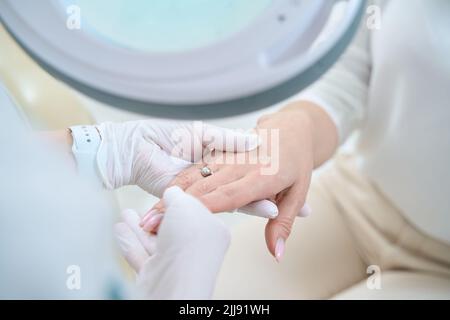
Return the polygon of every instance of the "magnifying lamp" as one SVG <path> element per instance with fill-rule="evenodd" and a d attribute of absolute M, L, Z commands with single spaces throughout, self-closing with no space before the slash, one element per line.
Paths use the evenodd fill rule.
<path fill-rule="evenodd" d="M 318 46 L 313 46 L 323 29 L 337 0 L 259 0 L 255 1 L 227 0 L 49 0 L 42 1 L 23 0 L 1 0 L 0 5 L 0 18 L 5 27 L 22 47 L 47 71 L 76 89 L 97 100 L 122 109 L 158 117 L 185 119 L 205 119 L 237 115 L 268 107 L 294 95 L 314 82 L 335 63 L 353 38 L 365 9 L 365 0 L 346 0 L 345 15 L 330 36 Z"/>

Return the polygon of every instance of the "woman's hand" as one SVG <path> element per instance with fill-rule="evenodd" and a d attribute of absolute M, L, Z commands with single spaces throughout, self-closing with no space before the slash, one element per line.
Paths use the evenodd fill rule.
<path fill-rule="evenodd" d="M 199 122 L 184 122 L 144 120 L 121 123 L 103 123 L 97 127 L 102 139 L 97 158 L 98 167 L 104 183 L 108 189 L 115 189 L 127 185 L 137 185 L 151 194 L 161 197 L 163 192 L 174 178 L 184 169 L 190 167 L 194 163 L 201 163 L 203 159 L 211 150 L 224 151 L 235 154 L 256 149 L 259 143 L 258 135 L 218 127 Z M 270 218 L 276 217 L 278 213 L 276 205 L 266 200 L 246 205 L 238 210 L 244 213 Z M 161 216 L 155 218 L 160 220 Z"/>
<path fill-rule="evenodd" d="M 266 229 L 266 242 L 271 253 L 279 260 L 283 257 L 285 242 L 289 235 L 296 216 L 304 205 L 313 169 L 320 165 L 332 155 L 337 144 L 337 135 L 335 127 L 326 113 L 316 106 L 306 102 L 301 102 L 290 106 L 282 111 L 271 115 L 265 116 L 258 122 L 257 131 L 262 141 L 259 149 L 248 152 L 244 162 L 238 155 L 219 152 L 215 152 L 209 159 L 205 159 L 206 164 L 211 168 L 214 173 L 211 177 L 203 178 L 198 172 L 203 165 L 193 166 L 183 171 L 171 184 L 179 186 L 188 193 L 198 197 L 212 212 L 218 212 L 231 210 L 261 199 L 270 199 L 277 204 L 279 211 L 278 217 L 268 222 Z M 154 209 L 163 210 L 164 203 L 158 203 Z"/>

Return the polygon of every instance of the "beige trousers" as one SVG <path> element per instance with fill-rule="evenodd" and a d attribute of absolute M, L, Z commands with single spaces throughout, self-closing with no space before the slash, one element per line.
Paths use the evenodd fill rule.
<path fill-rule="evenodd" d="M 265 221 L 257 218 L 248 218 L 233 230 L 232 244 L 226 258 L 216 287 L 215 298 L 220 299 L 441 299 L 450 299 L 450 246 L 425 235 L 412 226 L 382 193 L 357 169 L 351 156 L 341 155 L 313 180 L 307 200 L 313 210 L 312 216 L 306 219 L 298 219 L 287 244 L 285 259 L 278 265 L 267 251 L 264 238 Z"/>

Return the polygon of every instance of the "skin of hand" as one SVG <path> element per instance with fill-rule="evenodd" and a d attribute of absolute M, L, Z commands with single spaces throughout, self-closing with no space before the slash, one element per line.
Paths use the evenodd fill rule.
<path fill-rule="evenodd" d="M 285 243 L 289 236 L 294 222 L 300 209 L 304 206 L 313 170 L 321 165 L 331 157 L 337 148 L 338 142 L 337 130 L 329 115 L 318 106 L 306 101 L 299 101 L 291 104 L 279 112 L 269 115 L 263 116 L 259 121 L 256 129 L 262 141 L 258 149 L 248 152 L 245 163 L 234 161 L 223 161 L 237 156 L 228 153 L 214 152 L 206 162 L 214 173 L 211 177 L 204 178 L 198 174 L 199 166 L 193 166 L 180 173 L 170 185 L 177 185 L 190 194 L 200 199 L 205 206 L 213 212 L 229 211 L 255 201 L 263 199 L 270 199 L 275 202 L 279 210 L 279 214 L 276 219 L 269 220 L 265 232 L 267 247 L 279 262 L 283 256 L 285 249 Z M 161 201 L 153 208 L 152 213 L 164 211 L 164 205 Z M 274 135 L 278 135 L 279 139 L 272 139 Z M 305 207 L 306 212 L 310 209 Z"/>

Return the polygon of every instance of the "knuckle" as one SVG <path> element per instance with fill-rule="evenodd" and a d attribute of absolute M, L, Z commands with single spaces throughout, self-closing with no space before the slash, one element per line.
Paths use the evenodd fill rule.
<path fill-rule="evenodd" d="M 199 183 L 196 189 L 197 189 L 198 192 L 202 194 L 207 193 L 211 190 L 211 186 L 209 182 L 207 181 L 203 181 Z"/>
<path fill-rule="evenodd" d="M 182 188 L 183 189 L 185 189 L 192 185 L 193 181 L 193 177 L 186 173 L 180 173 L 175 180 L 175 184 Z"/>
<path fill-rule="evenodd" d="M 232 181 L 234 181 L 242 177 L 242 175 L 241 170 L 230 170 L 229 172 L 229 176 L 230 176 Z"/>
<path fill-rule="evenodd" d="M 232 196 L 232 192 L 230 188 L 226 186 L 219 186 L 217 189 L 218 192 L 223 195 L 227 197 L 228 197 Z"/>
<path fill-rule="evenodd" d="M 218 187 L 217 191 L 226 198 L 227 203 L 231 206 L 234 207 L 236 203 L 236 197 L 237 193 L 235 189 L 227 186 L 222 186 Z"/>
<path fill-rule="evenodd" d="M 288 237 L 290 236 L 292 229 L 293 223 L 293 219 L 289 217 L 282 216 L 277 219 L 277 225 L 280 230 L 281 228 L 281 232 Z"/>

